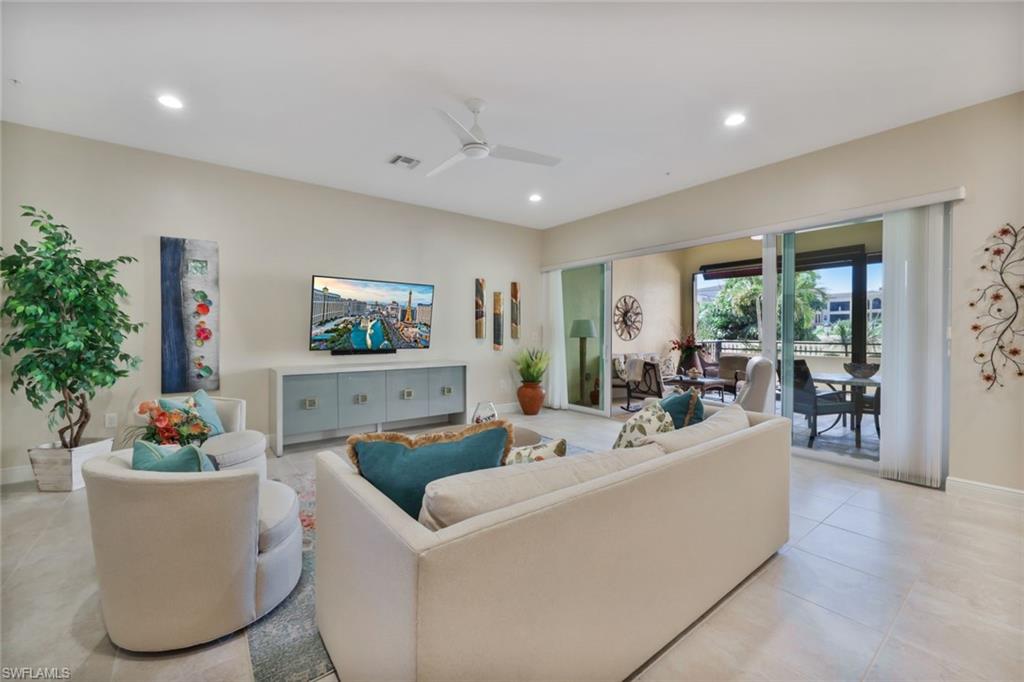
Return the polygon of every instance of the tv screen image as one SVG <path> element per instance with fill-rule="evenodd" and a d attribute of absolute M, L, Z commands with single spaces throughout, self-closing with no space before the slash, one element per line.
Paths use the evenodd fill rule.
<path fill-rule="evenodd" d="M 424 349 L 429 347 L 430 340 L 434 285 L 430 285 L 372 280 L 319 276 L 312 278 L 310 341 L 310 350 L 366 352 L 400 349 Z"/>

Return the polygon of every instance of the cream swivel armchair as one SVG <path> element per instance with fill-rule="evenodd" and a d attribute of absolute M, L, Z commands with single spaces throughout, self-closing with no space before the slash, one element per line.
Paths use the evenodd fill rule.
<path fill-rule="evenodd" d="M 200 446 L 202 451 L 214 460 L 219 470 L 230 470 L 238 468 L 252 468 L 259 472 L 260 481 L 266 480 L 267 476 L 266 450 L 267 446 L 266 436 L 260 432 L 246 429 L 246 401 L 241 399 L 211 396 L 224 429 L 224 433 L 209 438 Z M 146 424 L 146 417 L 138 415 L 136 410 L 133 418 L 136 424 Z M 179 396 L 160 396 L 176 400 L 181 400 Z"/>
<path fill-rule="evenodd" d="M 752 357 L 747 361 L 745 371 L 737 374 L 736 389 L 736 401 L 747 411 L 771 414 L 775 411 L 773 403 L 775 395 L 775 374 L 772 361 L 763 357 Z"/>
<path fill-rule="evenodd" d="M 129 450 L 87 461 L 83 467 L 103 619 L 111 642 L 127 650 L 148 652 L 172 650 L 211 641 L 254 622 L 279 604 L 296 586 L 302 570 L 302 533 L 297 496 L 291 488 L 277 481 L 261 481 L 258 470 L 246 468 L 197 473 L 168 473 L 131 470 Z"/>

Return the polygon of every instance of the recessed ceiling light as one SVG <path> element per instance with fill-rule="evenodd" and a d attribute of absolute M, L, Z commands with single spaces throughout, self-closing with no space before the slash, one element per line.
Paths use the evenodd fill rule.
<path fill-rule="evenodd" d="M 744 123 L 746 119 L 746 115 L 736 112 L 738 113 L 733 113 L 727 116 L 723 123 L 727 126 L 732 127 L 738 126 Z"/>
<path fill-rule="evenodd" d="M 763 235 L 754 235 L 749 238 L 756 241 L 762 241 L 763 239 Z"/>
<path fill-rule="evenodd" d="M 539 194 L 534 193 L 529 196 L 528 199 L 530 202 L 535 203 L 539 202 L 542 200 L 542 196 Z"/>
<path fill-rule="evenodd" d="M 183 109 L 183 102 L 176 96 L 169 94 L 163 94 L 158 97 L 157 100 L 162 106 L 172 109 Z"/>

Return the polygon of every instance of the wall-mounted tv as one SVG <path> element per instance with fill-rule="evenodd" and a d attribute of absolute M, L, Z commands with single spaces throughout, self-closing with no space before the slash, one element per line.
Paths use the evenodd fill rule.
<path fill-rule="evenodd" d="M 402 349 L 429 349 L 430 341 L 434 286 L 431 285 L 313 275 L 311 297 L 310 350 L 323 350 L 341 354 L 387 353 Z"/>

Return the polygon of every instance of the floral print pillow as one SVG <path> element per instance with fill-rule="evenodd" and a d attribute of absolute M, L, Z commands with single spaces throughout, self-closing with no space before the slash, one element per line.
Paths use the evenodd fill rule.
<path fill-rule="evenodd" d="M 513 447 L 501 464 L 505 465 L 536 462 L 565 456 L 567 449 L 567 443 L 565 439 L 559 439 L 528 446 Z"/>
<path fill-rule="evenodd" d="M 656 434 L 675 430 L 674 424 L 671 417 L 658 402 L 653 402 L 635 414 L 625 422 L 613 446 L 614 449 L 636 447 L 646 444 L 649 438 Z"/>

